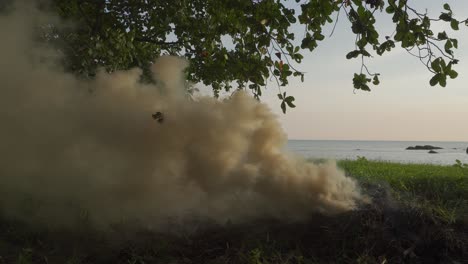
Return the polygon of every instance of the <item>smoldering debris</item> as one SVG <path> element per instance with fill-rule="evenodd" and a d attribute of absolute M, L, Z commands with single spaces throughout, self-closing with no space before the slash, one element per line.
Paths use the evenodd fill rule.
<path fill-rule="evenodd" d="M 242 221 L 266 216 L 281 219 L 300 219 L 308 217 L 311 212 L 335 213 L 354 209 L 359 203 L 367 201 L 354 180 L 348 177 L 332 163 L 316 165 L 282 150 L 287 139 L 276 118 L 266 105 L 259 103 L 244 92 L 238 92 L 222 101 L 209 97 L 201 97 L 194 101 L 186 98 L 182 71 L 188 65 L 185 60 L 175 57 L 160 57 L 153 65 L 154 78 L 158 79 L 158 86 L 140 83 L 141 69 L 133 69 L 111 73 L 99 72 L 94 80 L 82 80 L 56 66 L 57 53 L 52 49 L 34 41 L 32 37 L 33 25 L 53 19 L 30 8 L 17 6 L 15 13 L 0 16 L 0 35 L 5 36 L 0 44 L 0 78 L 1 82 L 0 113 L 1 126 L 0 135 L 0 212 L 4 215 L 34 222 L 71 226 L 84 214 L 92 223 L 101 225 L 130 220 L 138 220 L 156 226 L 168 218 L 204 217 L 216 221 Z M 160 112 L 158 119 L 164 123 L 155 122 L 153 114 Z"/>
<path fill-rule="evenodd" d="M 156 113 L 152 115 L 153 119 L 160 123 L 162 123 L 164 121 L 164 117 L 163 113 L 162 113 L 158 111 L 157 113 L 156 111 Z"/>

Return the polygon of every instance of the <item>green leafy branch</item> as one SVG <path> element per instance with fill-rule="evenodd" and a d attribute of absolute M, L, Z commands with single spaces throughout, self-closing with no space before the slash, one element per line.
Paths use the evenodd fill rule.
<path fill-rule="evenodd" d="M 285 91 L 283 94 L 279 93 L 278 96 L 278 98 L 282 101 L 281 104 L 281 108 L 284 114 L 285 112 L 286 114 L 286 106 L 291 107 L 289 108 L 294 108 L 296 107 L 293 102 L 294 102 L 295 98 L 292 96 L 287 96 Z"/>
<path fill-rule="evenodd" d="M 361 59 L 361 70 L 354 75 L 353 85 L 356 90 L 370 91 L 372 86 L 380 84 L 379 73 L 371 73 L 365 62 L 376 55 L 382 56 L 400 46 L 421 61 L 433 75 L 429 84 L 446 86 L 448 78 L 457 78 L 455 67 L 458 61 L 453 54 L 458 47 L 458 41 L 445 32 L 433 32 L 431 25 L 436 22 L 449 23 L 451 30 L 459 30 L 462 24 L 468 25 L 468 20 L 457 20 L 448 4 L 443 5 L 444 10 L 439 16 L 434 18 L 411 7 L 408 0 L 295 0 L 295 4 L 284 4 L 284 0 L 246 0 L 230 1 L 208 0 L 175 1 L 157 0 L 137 1 L 50 0 L 50 8 L 64 19 L 72 21 L 73 27 L 54 24 L 39 27 L 45 32 L 42 38 L 51 43 L 62 53 L 67 70 L 86 77 L 93 77 L 98 68 L 103 67 L 109 71 L 139 67 L 143 69 L 145 81 L 151 81 L 151 66 L 154 58 L 165 54 L 183 56 L 191 62 L 186 76 L 190 82 L 211 86 L 215 97 L 223 90 L 241 89 L 250 90 L 256 98 L 260 98 L 269 81 L 275 79 L 283 110 L 293 103 L 282 91 L 293 77 L 304 81 L 305 73 L 295 68 L 303 61 L 305 51 L 313 52 L 324 38 L 323 26 L 334 22 L 331 36 L 338 23 L 339 14 L 344 11 L 351 25 L 351 30 L 356 36 L 354 49 L 346 54 L 347 59 Z M 382 39 L 376 27 L 376 12 L 384 12 L 390 15 L 395 28 L 393 33 Z M 297 23 L 304 27 L 303 37 L 291 30 Z"/>
<path fill-rule="evenodd" d="M 386 4 L 383 0 L 362 1 L 360 0 L 353 0 L 344 2 L 347 4 L 341 6 L 345 11 L 350 22 L 353 33 L 356 34 L 356 49 L 350 52 L 346 56 L 347 59 L 352 59 L 361 56 L 361 72 L 355 74 L 353 80 L 354 88 L 359 90 L 370 91 L 369 82 L 377 86 L 380 82 L 377 73 L 370 73 L 365 63 L 365 57 L 372 57 L 370 53 L 366 50 L 366 46 L 371 46 L 377 55 L 381 56 L 385 53 L 391 51 L 399 43 L 407 52 L 421 61 L 434 75 L 429 82 L 432 86 L 438 84 L 445 88 L 447 77 L 452 79 L 457 77 L 458 73 L 451 67 L 459 62 L 454 58 L 454 49 L 458 49 L 458 43 L 457 39 L 448 37 L 447 33 L 444 31 L 435 35 L 431 28 L 431 21 L 443 21 L 448 22 L 453 30 L 459 30 L 459 25 L 463 23 L 468 24 L 467 20 L 459 21 L 453 17 L 453 12 L 448 4 L 443 5 L 445 11 L 437 18 L 431 18 L 408 5 L 408 0 L 388 0 Z M 386 36 L 383 42 L 379 42 L 379 35 L 374 26 L 375 22 L 374 11 L 379 10 L 384 11 L 392 16 L 392 20 L 396 27 L 394 33 L 390 36 Z"/>
<path fill-rule="evenodd" d="M 380 73 L 371 73 L 365 63 L 365 57 L 372 57 L 370 53 L 366 49 L 367 44 L 377 45 L 379 35 L 374 26 L 375 22 L 374 13 L 377 9 L 382 7 L 382 1 L 369 4 L 375 8 L 372 11 L 365 7 L 361 1 L 353 1 L 358 4 L 356 10 L 351 3 L 348 5 L 350 8 L 349 12 L 343 7 L 352 26 L 351 27 L 354 34 L 356 34 L 355 46 L 355 50 L 350 52 L 346 56 L 347 59 L 361 57 L 361 69 L 359 74 L 355 73 L 353 79 L 353 85 L 355 89 L 367 91 L 371 90 L 368 83 L 372 81 L 373 85 L 377 85 L 381 82 L 378 77 Z"/>

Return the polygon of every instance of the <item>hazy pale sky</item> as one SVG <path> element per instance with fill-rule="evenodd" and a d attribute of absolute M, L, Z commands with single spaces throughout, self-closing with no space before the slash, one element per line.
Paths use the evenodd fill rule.
<path fill-rule="evenodd" d="M 371 71 L 380 73 L 381 85 L 372 88 L 371 92 L 353 91 L 352 81 L 353 73 L 360 71 L 360 60 L 346 60 L 345 55 L 354 48 L 354 36 L 351 32 L 349 22 L 342 15 L 333 36 L 323 41 L 313 53 L 305 53 L 305 60 L 297 67 L 307 73 L 304 84 L 297 80 L 291 80 L 290 85 L 282 90 L 296 98 L 296 109 L 289 109 L 286 115 L 282 114 L 276 94 L 278 93 L 277 87 L 271 83 L 261 100 L 270 105 L 273 111 L 278 114 L 281 122 L 290 139 L 339 139 L 362 140 L 415 140 L 468 141 L 468 27 L 461 25 L 459 31 L 455 33 L 448 31 L 450 35 L 459 39 L 459 48 L 456 52 L 456 56 L 460 61 L 456 68 L 460 76 L 454 80 L 449 79 L 445 89 L 439 86 L 431 87 L 429 81 L 432 75 L 419 60 L 411 56 L 397 46 L 392 52 L 381 57 L 377 55 L 367 63 Z M 427 8 L 430 15 L 438 17 L 444 3 L 449 3 L 458 19 L 468 19 L 468 1 L 464 0 L 441 1 L 435 0 L 412 0 L 414 6 L 423 11 Z M 381 37 L 392 34 L 394 27 L 389 16 L 384 16 L 385 22 L 379 20 Z M 328 37 L 332 27 L 326 27 L 324 32 Z M 303 28 L 298 28 L 297 36 L 302 36 Z M 436 29 L 443 29 L 442 25 L 434 25 Z"/>

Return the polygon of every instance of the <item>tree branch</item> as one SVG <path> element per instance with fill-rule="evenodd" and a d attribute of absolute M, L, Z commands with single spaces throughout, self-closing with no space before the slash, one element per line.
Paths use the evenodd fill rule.
<path fill-rule="evenodd" d="M 166 46 L 176 45 L 183 44 L 183 42 L 182 41 L 178 41 L 168 42 L 154 40 L 150 38 L 144 37 L 137 37 L 133 40 L 140 42 L 145 42 L 157 45 Z"/>

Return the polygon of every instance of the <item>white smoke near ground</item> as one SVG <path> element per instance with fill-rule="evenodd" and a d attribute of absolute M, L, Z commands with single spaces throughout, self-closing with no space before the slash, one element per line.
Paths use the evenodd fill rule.
<path fill-rule="evenodd" d="M 253 99 L 244 92 L 238 92 L 222 101 L 209 97 L 201 97 L 194 101 L 184 97 L 183 69 L 188 65 L 185 60 L 175 57 L 162 57 L 157 59 L 152 70 L 159 86 L 140 83 L 141 69 L 134 69 L 108 74 L 101 70 L 93 80 L 81 80 L 55 66 L 53 58 L 59 56 L 52 50 L 32 40 L 33 26 L 50 19 L 32 9 L 18 7 L 15 13 L 0 16 L 0 88 L 0 211 L 4 216 L 57 225 L 70 226 L 84 213 L 94 224 L 105 225 L 125 220 L 137 220 L 156 225 L 166 219 L 200 217 L 217 221 L 243 221 L 264 217 L 273 217 L 286 220 L 307 218 L 312 212 L 335 213 L 351 210 L 367 199 L 360 192 L 356 182 L 347 176 L 332 163 L 316 165 L 283 150 L 287 139 L 278 121 L 267 106 Z M 163 113 L 164 121 L 160 123 L 151 117 L 158 111 Z"/>

